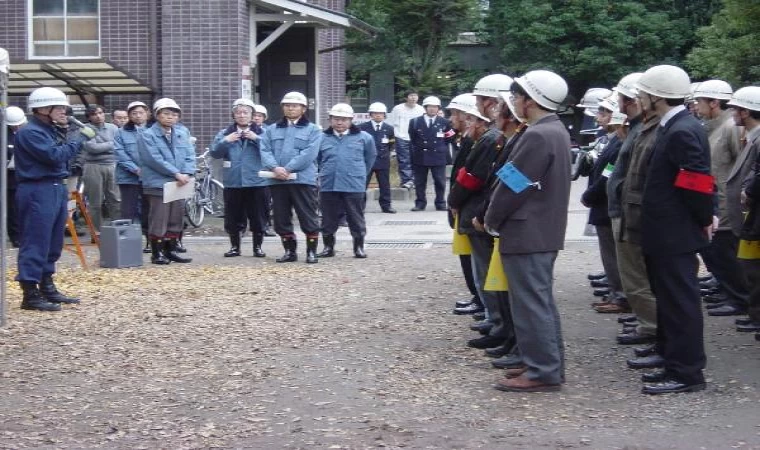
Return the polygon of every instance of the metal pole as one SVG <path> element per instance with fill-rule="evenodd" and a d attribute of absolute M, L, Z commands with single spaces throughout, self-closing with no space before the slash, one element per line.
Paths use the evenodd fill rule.
<path fill-rule="evenodd" d="M 8 98 L 7 91 L 10 72 L 10 60 L 8 52 L 4 49 L 0 47 L 0 165 L 0 267 L 0 273 L 2 276 L 0 280 L 0 329 L 6 325 L 6 313 L 7 259 L 7 246 L 6 241 L 7 229 L 7 152 L 7 138 L 6 110 Z"/>

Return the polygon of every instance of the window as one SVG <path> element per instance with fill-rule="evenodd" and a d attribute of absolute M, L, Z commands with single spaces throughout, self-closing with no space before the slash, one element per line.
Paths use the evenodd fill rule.
<path fill-rule="evenodd" d="M 31 39 L 29 52 L 30 58 L 87 58 L 100 57 L 99 17 L 99 0 L 29 0 L 30 22 L 30 34 Z"/>

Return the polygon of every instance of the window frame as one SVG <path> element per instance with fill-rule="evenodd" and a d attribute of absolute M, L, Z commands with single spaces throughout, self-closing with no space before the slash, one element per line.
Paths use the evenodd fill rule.
<path fill-rule="evenodd" d="M 63 0 L 63 11 L 62 15 L 48 15 L 34 16 L 34 2 L 37 0 L 27 0 L 27 52 L 29 60 L 75 60 L 79 59 L 84 60 L 98 58 L 102 56 L 101 9 L 101 0 L 97 0 L 97 11 L 96 15 L 68 15 L 68 0 Z M 63 18 L 64 40 L 35 41 L 34 36 L 34 18 Z M 93 18 L 97 19 L 97 40 L 68 40 L 68 20 L 71 18 Z M 69 46 L 71 43 L 80 44 L 97 44 L 97 55 L 79 56 L 68 56 L 69 52 Z M 35 44 L 43 44 L 64 45 L 64 55 L 56 56 L 35 55 Z"/>

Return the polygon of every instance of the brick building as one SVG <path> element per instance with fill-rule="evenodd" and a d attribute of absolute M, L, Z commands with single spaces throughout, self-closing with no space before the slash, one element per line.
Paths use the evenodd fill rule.
<path fill-rule="evenodd" d="M 309 115 L 323 125 L 329 107 L 345 98 L 345 56 L 342 48 L 344 28 L 354 27 L 368 34 L 374 31 L 372 27 L 344 13 L 345 0 L 133 0 L 126 2 L 111 0 L 8 0 L 3 2 L 4 18 L 0 33 L 0 43 L 11 55 L 10 103 L 23 106 L 25 95 L 41 85 L 56 86 L 71 95 L 72 102 L 104 104 L 107 110 L 125 107 L 130 101 L 139 100 L 148 103 L 160 97 L 173 97 L 183 109 L 183 121 L 198 138 L 200 147 L 205 147 L 222 125 L 230 121 L 230 104 L 235 98 L 246 97 L 267 106 L 273 119 L 279 117 L 279 101 L 284 93 L 293 90 L 302 91 L 309 99 Z"/>

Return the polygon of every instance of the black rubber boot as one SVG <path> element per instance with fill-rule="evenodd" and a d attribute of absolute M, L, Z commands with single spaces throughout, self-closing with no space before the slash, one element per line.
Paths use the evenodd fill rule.
<path fill-rule="evenodd" d="M 178 243 L 177 239 L 173 238 L 164 241 L 164 251 L 167 259 L 173 262 L 182 263 L 190 263 L 192 260 L 192 258 L 185 258 L 180 256 L 177 252 L 177 247 Z"/>
<path fill-rule="evenodd" d="M 152 256 L 151 257 L 151 263 L 156 264 L 163 265 L 170 264 L 170 260 L 164 255 L 164 241 L 161 239 L 151 239 L 150 243 Z"/>
<path fill-rule="evenodd" d="M 353 249 L 355 258 L 366 258 L 367 256 L 364 250 L 364 237 L 355 237 L 353 240 Z"/>
<path fill-rule="evenodd" d="M 276 259 L 276 262 L 281 263 L 290 262 L 294 262 L 298 260 L 296 251 L 297 247 L 297 241 L 294 239 L 287 239 L 283 238 L 282 242 L 285 252 L 282 257 Z"/>
<path fill-rule="evenodd" d="M 28 310 L 51 311 L 60 311 L 61 308 L 60 304 L 50 302 L 45 299 L 40 292 L 35 282 L 23 282 L 19 282 L 23 292 L 23 299 L 21 305 L 21 309 Z"/>
<path fill-rule="evenodd" d="M 39 286 L 39 290 L 42 296 L 50 303 L 57 303 L 76 304 L 80 303 L 80 298 L 68 297 L 60 293 L 55 285 L 51 274 L 43 275 L 43 276 Z"/>
<path fill-rule="evenodd" d="M 151 242 L 147 234 L 145 236 L 146 241 L 143 251 L 144 254 L 148 254 L 152 253 L 151 246 Z"/>
<path fill-rule="evenodd" d="M 179 237 L 176 241 L 175 248 L 175 252 L 178 253 L 186 253 L 187 251 L 182 242 L 183 236 L 183 232 L 180 232 Z"/>
<path fill-rule="evenodd" d="M 335 255 L 334 249 L 335 243 L 335 236 L 330 234 L 324 234 L 323 237 L 323 251 L 316 255 L 321 258 L 324 257 L 334 257 Z"/>
<path fill-rule="evenodd" d="M 224 253 L 224 257 L 236 257 L 241 255 L 240 249 L 241 243 L 241 237 L 239 233 L 229 235 L 231 246 L 229 251 Z"/>
<path fill-rule="evenodd" d="M 314 264 L 318 262 L 317 256 L 318 238 L 316 237 L 311 238 L 307 237 L 307 244 L 306 263 Z"/>
<path fill-rule="evenodd" d="M 262 246 L 264 238 L 264 233 L 253 233 L 253 257 L 264 257 L 267 255 L 262 251 Z"/>

